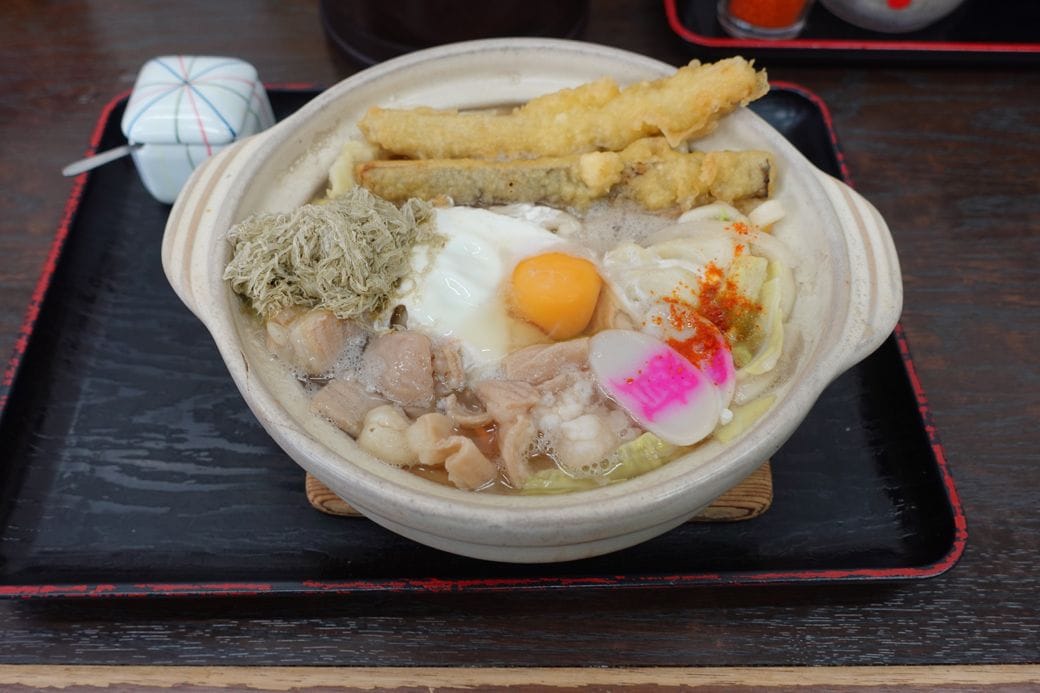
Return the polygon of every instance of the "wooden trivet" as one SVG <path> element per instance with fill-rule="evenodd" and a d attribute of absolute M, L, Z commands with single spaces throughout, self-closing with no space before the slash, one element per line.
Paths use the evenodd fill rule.
<path fill-rule="evenodd" d="M 770 462 L 766 461 L 761 467 L 756 470 L 741 483 L 725 493 L 691 520 L 701 522 L 725 522 L 751 519 L 765 512 L 771 505 L 773 492 Z M 361 516 L 358 512 L 320 481 L 308 473 L 306 477 L 305 486 L 307 500 L 316 509 L 326 514 L 338 516 Z"/>

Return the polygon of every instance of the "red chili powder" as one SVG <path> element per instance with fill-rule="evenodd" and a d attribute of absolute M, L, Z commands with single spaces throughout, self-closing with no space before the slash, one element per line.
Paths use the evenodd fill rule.
<path fill-rule="evenodd" d="M 715 331 L 698 319 L 698 315 L 713 324 L 723 336 L 727 343 L 747 337 L 754 326 L 754 317 L 762 311 L 762 306 L 741 294 L 733 281 L 726 279 L 723 271 L 714 263 L 709 262 L 696 290 L 684 285 L 677 287 L 672 294 L 663 299 L 670 309 L 666 320 L 677 333 L 693 328 L 693 335 L 683 340 L 672 338 L 666 343 L 699 368 L 706 367 L 712 360 L 720 347 Z M 655 317 L 656 324 L 661 324 L 661 318 Z"/>

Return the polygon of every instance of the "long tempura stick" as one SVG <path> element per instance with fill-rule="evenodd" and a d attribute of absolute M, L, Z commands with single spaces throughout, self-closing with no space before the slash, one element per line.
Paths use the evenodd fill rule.
<path fill-rule="evenodd" d="M 608 197 L 634 200 L 648 210 L 684 209 L 714 201 L 737 202 L 754 199 L 767 199 L 771 193 L 775 169 L 772 155 L 765 151 L 675 152 L 660 137 L 637 142 L 622 152 L 600 152 L 582 155 L 511 161 L 486 161 L 474 159 L 369 161 L 357 166 L 356 175 L 359 184 L 381 197 L 398 203 L 412 197 L 429 200 L 447 196 L 456 204 L 471 205 L 503 204 L 520 201 L 581 208 L 595 200 Z"/>
<path fill-rule="evenodd" d="M 750 61 L 736 57 L 709 64 L 693 61 L 669 77 L 621 88 L 607 78 L 572 89 L 567 89 L 540 97 L 506 114 L 471 113 L 423 108 L 404 110 L 372 108 L 358 124 L 367 139 L 388 152 L 412 158 L 439 159 L 471 158 L 504 159 L 564 156 L 595 151 L 619 151 L 638 139 L 662 134 L 673 147 L 709 133 L 723 116 L 765 94 L 768 88 L 765 71 L 756 71 Z"/>

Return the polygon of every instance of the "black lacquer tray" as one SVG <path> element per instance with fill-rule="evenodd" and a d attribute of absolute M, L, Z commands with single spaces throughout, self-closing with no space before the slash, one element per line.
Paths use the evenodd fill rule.
<path fill-rule="evenodd" d="M 689 523 L 651 541 L 611 555 L 561 564 L 513 565 L 466 559 L 415 544 L 363 519 L 329 517 L 310 508 L 303 492 L 304 473 L 267 437 L 238 394 L 208 334 L 168 287 L 160 266 L 160 243 L 169 207 L 155 202 L 143 188 L 130 161 L 126 158 L 79 178 L 0 393 L 0 596 L 35 597 L 425 591 L 659 586 L 920 578 L 937 575 L 956 563 L 967 540 L 964 519 L 900 329 L 873 355 L 832 384 L 795 435 L 773 459 L 774 503 L 761 518 L 730 524 Z M 822 169 L 845 175 L 826 109 L 816 97 L 795 85 L 780 85 L 753 106 Z M 126 99 L 116 99 L 103 115 L 91 146 L 102 149 L 122 144 L 119 122 Z M 274 89 L 270 93 L 276 113 L 283 118 L 315 95 L 313 90 Z"/>
<path fill-rule="evenodd" d="M 783 61 L 825 64 L 833 63 L 954 64 L 965 66 L 985 64 L 1040 64 L 1040 3 L 1028 1 L 967 0 L 952 13 L 931 25 L 913 32 L 891 34 L 862 29 L 841 20 L 818 3 L 810 10 L 804 30 L 796 37 L 788 40 L 759 40 L 732 37 L 723 30 L 717 19 L 715 0 L 663 0 L 666 18 L 672 30 L 693 48 L 697 57 L 711 59 L 740 54 L 750 58 L 768 59 L 772 63 Z"/>

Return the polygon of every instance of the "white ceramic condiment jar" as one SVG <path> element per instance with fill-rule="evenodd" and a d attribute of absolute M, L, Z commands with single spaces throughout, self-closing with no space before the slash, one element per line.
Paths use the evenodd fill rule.
<path fill-rule="evenodd" d="M 228 57 L 171 55 L 150 59 L 140 71 L 121 122 L 122 131 L 132 148 L 132 155 L 144 185 L 155 198 L 164 203 L 172 203 L 190 175 L 200 163 L 233 142 L 272 126 L 274 118 L 267 95 L 254 66 L 242 60 Z"/>

